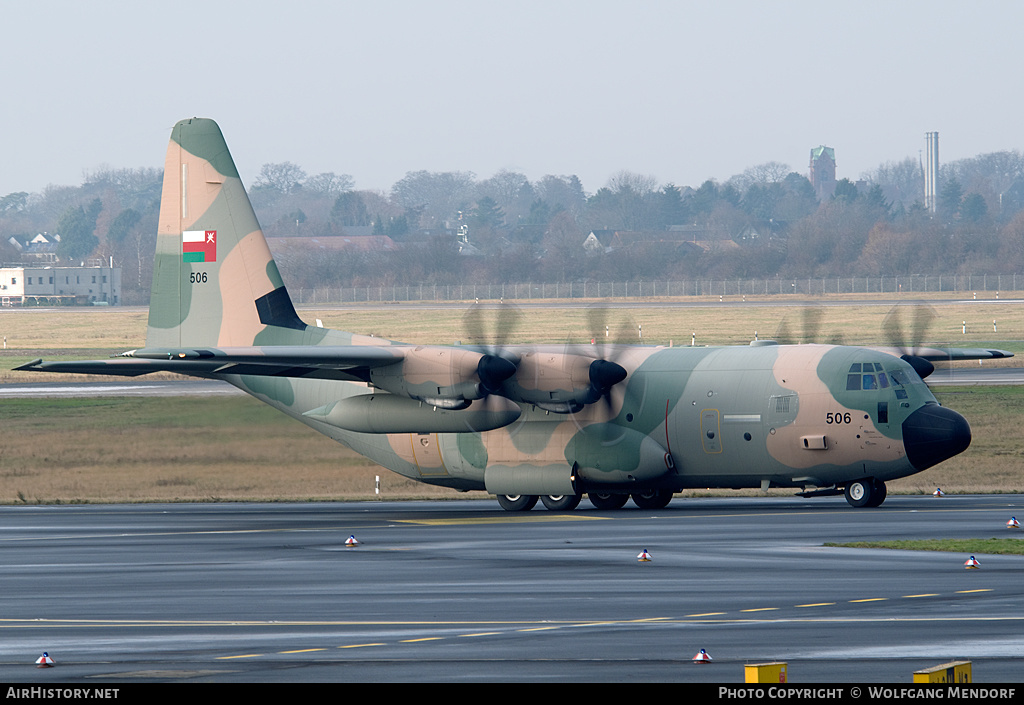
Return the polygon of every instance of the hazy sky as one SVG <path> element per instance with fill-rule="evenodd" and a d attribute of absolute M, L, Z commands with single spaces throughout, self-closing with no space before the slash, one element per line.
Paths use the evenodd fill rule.
<path fill-rule="evenodd" d="M 926 131 L 939 131 L 942 162 L 989 152 L 1024 149 L 1021 35 L 1024 2 L 879 1 L 829 2 L 533 0 L 378 0 L 309 2 L 188 0 L 137 2 L 0 0 L 2 82 L 0 196 L 15 191 L 39 192 L 48 184 L 79 185 L 85 172 L 103 168 L 161 167 L 171 126 L 182 117 L 207 116 L 220 122 L 245 184 L 251 184 L 263 163 L 292 161 L 312 175 L 326 171 L 350 174 L 360 189 L 387 189 L 409 171 L 473 171 L 480 179 L 509 168 L 536 180 L 546 174 L 577 174 L 590 193 L 623 169 L 694 188 L 710 177 L 722 181 L 756 164 L 776 160 L 806 174 L 810 148 L 823 144 L 835 147 L 839 177 L 856 178 L 882 163 L 920 155 Z"/>

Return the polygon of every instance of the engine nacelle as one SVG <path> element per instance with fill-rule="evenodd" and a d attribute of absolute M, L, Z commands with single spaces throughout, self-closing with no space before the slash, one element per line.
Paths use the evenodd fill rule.
<path fill-rule="evenodd" d="M 551 352 L 531 352 L 522 355 L 516 375 L 501 386 L 501 395 L 517 401 L 534 405 L 545 410 L 560 413 L 576 413 L 586 405 L 598 401 L 609 388 L 627 377 L 627 371 L 616 363 L 575 354 Z"/>
<path fill-rule="evenodd" d="M 470 401 L 480 399 L 496 389 L 516 372 L 516 365 L 503 358 L 457 347 L 420 346 L 403 351 L 402 361 L 390 365 L 371 368 L 369 372 L 370 381 L 373 385 L 394 395 L 427 402 L 432 406 L 453 410 L 466 409 Z"/>

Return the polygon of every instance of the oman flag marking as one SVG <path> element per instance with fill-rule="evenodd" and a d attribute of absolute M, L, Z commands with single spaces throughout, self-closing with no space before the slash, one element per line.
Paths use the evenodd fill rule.
<path fill-rule="evenodd" d="M 182 236 L 182 262 L 216 262 L 216 230 L 207 230 L 205 231 L 183 231 Z"/>

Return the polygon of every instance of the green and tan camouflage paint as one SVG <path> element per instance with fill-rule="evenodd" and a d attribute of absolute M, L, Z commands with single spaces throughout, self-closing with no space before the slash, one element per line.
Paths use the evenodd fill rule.
<path fill-rule="evenodd" d="M 497 494 L 569 494 L 589 491 L 624 492 L 695 487 L 836 487 L 861 478 L 891 479 L 918 471 L 907 459 L 901 425 L 913 412 L 936 401 L 898 351 L 823 345 L 781 346 L 767 343 L 721 348 L 622 346 L 413 346 L 304 324 L 294 310 L 218 126 L 211 120 L 194 118 L 175 125 L 167 152 L 146 347 L 112 360 L 27 364 L 25 369 L 136 375 L 163 369 L 224 380 L 403 476 L 458 489 L 486 489 Z M 369 403 L 372 395 L 385 395 L 399 422 L 382 415 L 373 423 L 409 425 L 403 432 L 361 432 L 346 428 L 346 414 Z M 911 383 L 881 390 L 846 389 L 850 366 L 865 363 L 905 373 Z M 454 418 L 472 419 L 475 410 L 513 410 L 505 427 L 478 432 L 467 419 L 465 433 L 429 432 Z M 182 254 L 183 231 L 216 231 L 216 261 L 190 262 Z M 626 370 L 626 378 L 612 385 L 595 402 L 590 377 L 591 364 L 600 358 L 612 361 Z M 496 388 L 482 385 L 477 366 L 489 355 L 515 361 L 515 373 Z"/>

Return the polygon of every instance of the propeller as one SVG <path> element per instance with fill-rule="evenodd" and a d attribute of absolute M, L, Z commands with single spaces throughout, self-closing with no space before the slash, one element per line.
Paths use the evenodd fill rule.
<path fill-rule="evenodd" d="M 822 325 L 825 315 L 825 309 L 820 306 L 803 306 L 801 310 L 801 335 L 797 338 L 790 333 L 788 320 L 789 316 L 785 316 L 780 323 L 773 338 L 780 344 L 791 345 L 796 344 L 822 342 L 834 345 L 843 345 L 844 341 L 841 335 L 837 333 L 826 338 L 821 334 Z"/>
<path fill-rule="evenodd" d="M 463 324 L 471 343 L 476 345 L 499 346 L 505 346 L 513 336 L 523 317 L 522 313 L 515 305 L 503 303 L 495 306 L 477 303 L 470 306 L 463 317 Z M 493 331 L 488 332 L 485 312 L 497 310 L 497 314 L 494 318 L 494 327 Z"/>
<path fill-rule="evenodd" d="M 486 331 L 484 305 L 473 304 L 463 317 L 463 322 L 471 342 L 484 348 L 484 353 L 477 367 L 477 372 L 484 397 L 497 392 L 505 382 L 515 374 L 519 363 L 519 358 L 505 348 L 514 335 L 523 316 L 518 308 L 509 304 L 501 304 L 497 309 L 494 330 L 490 335 Z"/>
<path fill-rule="evenodd" d="M 609 340 L 612 334 L 608 322 L 608 307 L 590 306 L 587 310 L 587 323 L 599 357 L 589 367 L 590 388 L 583 403 L 591 404 L 603 399 L 607 405 L 611 405 L 610 392 L 612 387 L 625 379 L 629 372 L 617 361 L 621 358 L 624 348 L 620 346 L 629 342 L 639 342 L 638 329 L 629 317 L 624 317 L 616 331 L 615 337 Z M 591 350 L 589 356 L 596 352 Z M 605 342 L 596 343 L 600 340 Z"/>
<path fill-rule="evenodd" d="M 919 357 L 916 353 L 936 315 L 934 309 L 926 304 L 919 303 L 911 305 L 896 305 L 889 312 L 883 321 L 882 328 L 888 344 L 898 351 L 901 358 L 910 364 L 923 380 L 935 370 L 934 366 L 929 360 Z"/>
<path fill-rule="evenodd" d="M 553 413 L 575 413 L 603 399 L 610 405 L 610 389 L 627 377 L 628 371 L 615 360 L 625 349 L 606 337 L 607 309 L 593 307 L 587 310 L 588 327 L 593 331 L 594 346 L 567 342 L 560 354 L 548 346 L 516 351 L 506 348 L 523 316 L 518 308 L 504 305 L 499 307 L 474 305 L 465 314 L 464 321 L 470 341 L 483 355 L 477 369 L 481 394 L 485 400 L 493 395 L 529 404 Z M 631 330 L 628 319 L 615 334 L 615 342 L 636 340 L 639 336 Z M 489 326 L 487 311 L 494 311 L 493 324 Z"/>
<path fill-rule="evenodd" d="M 477 304 L 472 305 L 463 316 L 463 326 L 470 344 L 482 353 L 476 371 L 479 382 L 478 391 L 481 397 L 473 402 L 474 407 L 481 410 L 485 419 L 492 415 L 504 415 L 515 409 L 516 418 L 520 413 L 515 403 L 499 396 L 503 385 L 516 374 L 520 361 L 519 357 L 505 348 L 514 335 L 523 315 L 514 305 L 502 303 L 497 309 L 497 316 L 488 317 L 485 312 L 496 307 Z M 485 431 L 489 428 L 474 428 L 474 416 L 465 419 L 468 427 L 476 431 Z M 493 328 L 488 331 L 488 318 L 493 318 Z"/>

